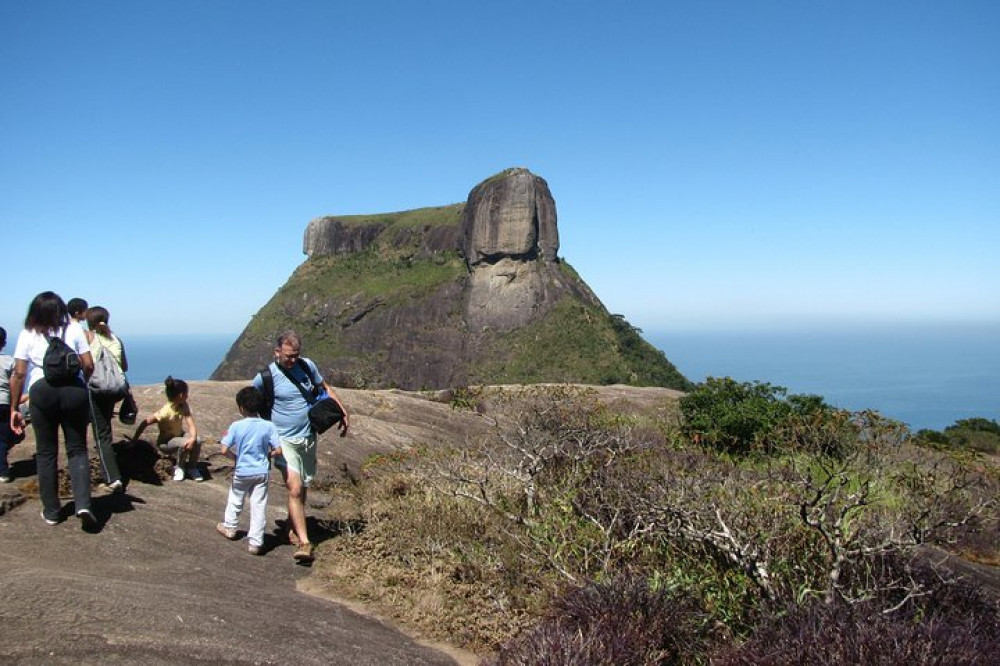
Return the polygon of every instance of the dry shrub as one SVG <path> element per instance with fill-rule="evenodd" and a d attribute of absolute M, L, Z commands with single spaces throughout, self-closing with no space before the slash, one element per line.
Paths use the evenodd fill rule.
<path fill-rule="evenodd" d="M 519 555 L 495 528 L 495 523 L 482 507 L 444 496 L 430 488 L 425 475 L 412 470 L 431 463 L 428 453 L 384 457 L 366 466 L 363 483 L 337 488 L 323 518 L 339 525 L 354 525 L 352 529 L 339 530 L 341 536 L 323 543 L 323 556 L 313 569 L 339 595 L 363 602 L 372 610 L 428 638 L 446 641 L 474 651 L 486 651 L 524 627 L 536 610 L 538 586 L 520 561 Z"/>
<path fill-rule="evenodd" d="M 504 645 L 496 656 L 484 662 L 488 666 L 565 666 L 581 664 L 614 664 L 618 666 L 644 666 L 689 663 L 688 657 L 702 653 L 704 646 L 704 631 L 696 619 L 705 612 L 692 597 L 652 589 L 643 578 L 623 575 L 604 583 L 594 583 L 571 589 L 553 602 L 547 617 L 534 628 Z"/>
<path fill-rule="evenodd" d="M 928 595 L 902 602 L 899 592 L 887 592 L 857 604 L 814 602 L 776 614 L 743 645 L 721 651 L 711 663 L 722 666 L 853 666 L 859 664 L 874 666 L 985 666 L 995 664 L 1000 650 L 1000 615 L 996 604 L 973 585 L 965 583 L 944 583 L 928 568 L 908 574 L 922 580 Z"/>

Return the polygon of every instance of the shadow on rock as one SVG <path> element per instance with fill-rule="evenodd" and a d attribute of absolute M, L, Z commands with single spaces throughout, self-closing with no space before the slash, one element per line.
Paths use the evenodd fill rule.
<path fill-rule="evenodd" d="M 15 478 L 23 478 L 37 475 L 37 467 L 34 455 L 32 455 L 29 459 L 12 462 L 10 466 L 12 473 Z"/>
<path fill-rule="evenodd" d="M 124 478 L 152 485 L 162 485 L 164 480 L 171 478 L 173 464 L 170 460 L 161 456 L 152 443 L 145 440 L 130 440 L 126 439 L 113 444 L 121 474 Z"/>
<path fill-rule="evenodd" d="M 90 527 L 85 526 L 84 531 L 95 534 L 101 532 L 110 520 L 113 515 L 128 513 L 134 511 L 134 504 L 146 504 L 143 499 L 131 495 L 127 492 L 94 496 L 91 500 L 91 511 L 96 521 Z M 64 518 L 69 519 L 75 515 L 75 505 L 71 503 L 63 507 Z"/>

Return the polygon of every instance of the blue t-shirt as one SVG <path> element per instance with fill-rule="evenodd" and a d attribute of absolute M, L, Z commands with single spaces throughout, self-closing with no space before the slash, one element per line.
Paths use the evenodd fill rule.
<path fill-rule="evenodd" d="M 281 437 L 308 437 L 313 433 L 308 416 L 310 404 L 306 401 L 298 387 L 272 362 L 269 367 L 273 379 L 274 389 L 274 402 L 270 421 L 276 426 Z M 297 362 L 288 372 L 301 382 L 307 393 L 311 393 L 313 386 L 320 386 L 320 399 L 325 395 L 322 388 L 322 380 L 317 367 L 310 359 L 302 358 L 310 373 L 305 373 Z M 263 390 L 263 381 L 259 373 L 253 379 L 253 386 L 259 390 Z"/>
<path fill-rule="evenodd" d="M 236 455 L 235 475 L 243 477 L 269 474 L 269 464 L 268 453 L 280 446 L 278 432 L 273 423 L 257 417 L 249 417 L 233 423 L 221 439 L 221 443 Z"/>

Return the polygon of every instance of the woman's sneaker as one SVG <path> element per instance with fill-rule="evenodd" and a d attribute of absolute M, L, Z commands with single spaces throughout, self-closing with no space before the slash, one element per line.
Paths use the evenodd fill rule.
<path fill-rule="evenodd" d="M 196 482 L 202 482 L 204 479 L 200 471 L 196 466 L 192 466 L 188 471 L 188 478 L 189 478 Z"/>
<path fill-rule="evenodd" d="M 76 512 L 76 516 L 80 520 L 82 529 L 89 531 L 95 529 L 97 525 L 97 520 L 93 513 L 88 509 L 83 509 Z"/>
<path fill-rule="evenodd" d="M 13 480 L 13 476 L 8 473 L 3 473 L 5 474 L 0 474 L 0 483 L 11 483 Z"/>
<path fill-rule="evenodd" d="M 173 474 L 173 481 L 178 482 L 185 480 L 185 473 L 182 467 L 176 465 Z"/>
<path fill-rule="evenodd" d="M 258 556 L 262 554 L 262 546 L 250 545 L 248 547 L 248 551 L 250 555 Z"/>

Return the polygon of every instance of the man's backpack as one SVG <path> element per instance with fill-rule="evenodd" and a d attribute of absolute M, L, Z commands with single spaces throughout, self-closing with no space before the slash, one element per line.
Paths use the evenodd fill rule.
<path fill-rule="evenodd" d="M 91 392 L 96 395 L 118 399 L 123 398 L 128 391 L 127 379 L 124 372 L 108 349 L 102 343 L 100 352 L 95 361 L 94 371 L 88 382 L 88 386 Z"/>
<path fill-rule="evenodd" d="M 49 344 L 43 357 L 43 376 L 49 384 L 56 386 L 68 385 L 77 381 L 81 368 L 81 362 L 78 354 L 65 341 L 65 327 L 60 337 L 46 337 Z"/>

